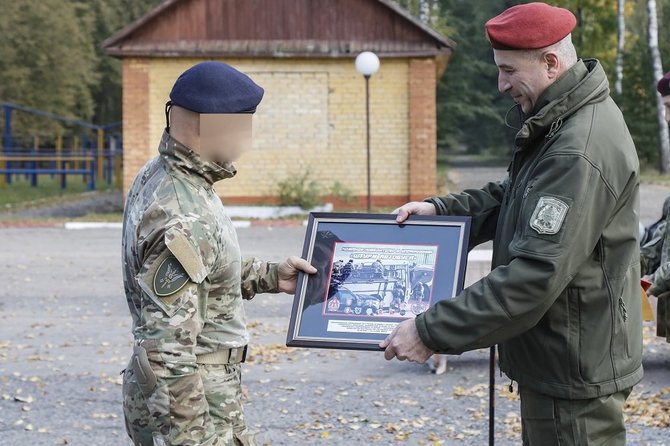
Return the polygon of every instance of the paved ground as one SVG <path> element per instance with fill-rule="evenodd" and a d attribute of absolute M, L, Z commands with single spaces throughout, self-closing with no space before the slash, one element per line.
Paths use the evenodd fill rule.
<path fill-rule="evenodd" d="M 129 320 L 121 286 L 119 230 L 109 230 L 20 229 L 0 229 L 0 356 L 0 445 L 127 445 L 122 419 L 119 371 L 125 367 L 130 350 Z M 384 361 L 380 353 L 322 350 L 288 349 L 283 346 L 292 299 L 287 295 L 260 295 L 246 305 L 253 347 L 249 363 L 245 367 L 244 382 L 249 394 L 246 410 L 250 425 L 259 431 L 259 444 L 286 445 L 324 444 L 343 445 L 398 443 L 412 445 L 486 444 L 487 412 L 488 351 L 477 351 L 450 358 L 447 375 L 433 376 L 424 365 Z M 657 426 L 665 409 L 666 423 L 668 402 L 661 389 L 670 390 L 670 346 L 659 341 L 647 332 L 644 359 L 646 378 L 635 390 L 629 410 L 629 445 L 670 445 L 670 428 Z M 238 230 L 244 255 L 255 255 L 278 261 L 287 254 L 301 252 L 304 228 L 254 228 Z M 519 445 L 518 400 L 506 391 L 507 382 L 498 376 L 496 445 Z M 643 221 L 653 221 L 669 189 L 645 186 L 643 196 L 656 202 L 643 209 Z M 485 261 L 469 264 L 467 283 L 476 280 L 488 271 Z"/>
<path fill-rule="evenodd" d="M 479 188 L 489 181 L 497 181 L 505 178 L 507 174 L 507 167 L 475 167 L 469 166 L 464 168 L 452 168 L 447 171 L 448 183 L 452 188 L 452 192 L 471 188 Z M 667 185 L 647 183 L 642 183 L 640 190 L 640 219 L 645 225 L 649 225 L 655 221 L 660 217 L 662 204 L 666 197 L 670 196 L 670 189 Z"/>

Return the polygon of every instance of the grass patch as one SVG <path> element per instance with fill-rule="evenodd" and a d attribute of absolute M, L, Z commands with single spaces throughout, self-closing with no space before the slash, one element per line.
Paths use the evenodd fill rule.
<path fill-rule="evenodd" d="M 438 195 L 447 194 L 449 191 L 451 185 L 449 184 L 448 177 L 449 164 L 445 161 L 437 161 L 437 182 L 436 186 Z"/>
<path fill-rule="evenodd" d="M 653 169 L 645 169 L 641 172 L 640 177 L 641 181 L 651 182 L 658 183 L 666 183 L 670 184 L 670 175 L 665 175 L 658 172 L 660 171 Z"/>
<path fill-rule="evenodd" d="M 64 219 L 62 221 L 88 222 L 95 222 L 112 223 L 123 222 L 123 212 L 115 212 L 113 213 L 90 213 L 83 216 Z"/>
<path fill-rule="evenodd" d="M 38 178 L 38 184 L 35 188 L 30 185 L 30 180 L 22 176 L 16 177 L 15 175 L 11 184 L 6 184 L 0 187 L 0 211 L 5 210 L 12 210 L 43 205 L 70 201 L 78 199 L 81 194 L 88 192 L 87 185 L 79 178 L 69 178 L 65 189 L 61 189 L 59 180 L 48 175 L 40 175 Z M 105 182 L 96 184 L 96 191 L 102 191 L 113 190 L 114 188 Z"/>

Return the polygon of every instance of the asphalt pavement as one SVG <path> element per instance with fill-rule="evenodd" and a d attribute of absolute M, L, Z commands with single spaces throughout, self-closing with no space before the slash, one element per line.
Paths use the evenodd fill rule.
<path fill-rule="evenodd" d="M 123 293 L 120 257 L 120 232 L 119 228 L 72 230 L 62 228 L 0 227 L 0 446 L 64 445 L 129 446 L 123 423 L 120 371 L 126 366 L 131 350 L 130 318 Z M 258 432 L 259 445 L 339 445 L 378 444 L 435 445 L 487 445 L 488 409 L 488 349 L 449 357 L 447 374 L 434 376 L 426 365 L 384 360 L 381 353 L 284 347 L 293 297 L 285 295 L 260 295 L 246 304 L 248 325 L 252 338 L 250 355 L 244 367 L 245 408 L 249 425 Z M 626 412 L 630 445 L 670 446 L 670 402 L 670 346 L 653 336 L 651 328 L 646 328 L 644 357 L 645 377 L 632 394 Z M 238 229 L 243 255 L 278 261 L 290 254 L 300 254 L 305 228 L 263 226 Z M 520 424 L 517 395 L 508 391 L 509 381 L 496 372 L 496 445 L 520 445 Z M 506 170 L 497 168 L 450 169 L 450 182 L 460 188 L 475 187 L 504 176 Z M 640 214 L 642 223 L 649 224 L 660 216 L 661 204 L 670 191 L 665 185 L 642 184 Z M 480 279 L 488 272 L 489 243 L 471 253 L 465 285 Z M 64 209 L 65 215 L 80 215 L 79 208 Z M 119 207 L 105 196 L 103 206 Z M 32 211 L 25 218 L 39 217 L 43 211 Z"/>
<path fill-rule="evenodd" d="M 130 445 L 124 432 L 119 372 L 125 367 L 131 350 L 130 319 L 123 294 L 120 263 L 120 233 L 119 229 L 69 230 L 58 228 L 0 229 L 2 248 L 0 252 L 0 311 L 0 445 Z M 246 412 L 250 426 L 258 432 L 259 444 L 284 445 L 328 444 L 333 445 L 380 444 L 391 443 L 415 445 L 487 444 L 487 417 L 488 349 L 451 357 L 446 375 L 434 376 L 425 365 L 383 360 L 381 353 L 307 349 L 288 349 L 284 345 L 292 298 L 286 295 L 260 295 L 247 304 L 248 323 L 252 338 L 250 359 L 244 368 L 243 382 L 248 396 Z M 655 427 L 645 414 L 647 400 L 663 406 L 662 389 L 670 387 L 670 347 L 647 333 L 645 356 L 646 377 L 631 399 L 640 403 L 632 413 L 629 432 L 630 444 L 668 445 L 668 427 Z M 237 231 L 244 254 L 275 260 L 300 252 L 305 228 L 253 227 Z M 520 445 L 517 396 L 507 391 L 508 381 L 497 374 L 496 445 Z M 472 283 L 487 272 L 486 261 L 469 264 L 467 283 Z"/>

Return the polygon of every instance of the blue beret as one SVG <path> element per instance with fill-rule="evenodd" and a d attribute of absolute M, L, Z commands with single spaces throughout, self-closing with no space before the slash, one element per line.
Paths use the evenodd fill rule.
<path fill-rule="evenodd" d="M 263 96 L 264 90 L 243 73 L 224 63 L 213 61 L 208 61 L 194 65 L 179 76 L 174 85 L 169 95 L 173 104 L 197 113 L 254 113 Z"/>

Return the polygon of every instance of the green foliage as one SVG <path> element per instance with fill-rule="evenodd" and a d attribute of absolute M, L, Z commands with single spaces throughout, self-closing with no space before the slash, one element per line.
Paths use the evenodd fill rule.
<path fill-rule="evenodd" d="M 157 5 L 162 0 L 109 0 L 101 1 L 79 0 L 0 0 L 0 80 L 0 101 L 12 101 L 66 116 L 106 123 L 121 120 L 121 77 L 119 60 L 106 56 L 101 49 L 102 41 Z M 489 19 L 512 5 L 531 1 L 497 0 L 398 0 L 399 4 L 440 32 L 458 42 L 446 72 L 440 80 L 437 93 L 438 143 L 439 152 L 505 155 L 512 149 L 514 131 L 505 125 L 505 114 L 513 104 L 510 97 L 497 91 L 497 70 L 493 62 L 493 54 L 485 35 L 484 24 Z M 624 64 L 623 94 L 615 99 L 623 111 L 643 164 L 650 167 L 658 164 L 658 125 L 655 114 L 655 88 L 647 42 L 646 0 L 627 0 L 626 24 L 627 28 Z M 611 0 L 546 0 L 550 3 L 568 8 L 576 14 L 580 23 L 572 35 L 580 56 L 599 58 L 613 84 L 617 33 L 616 2 Z M 657 0 L 660 50 L 666 58 L 666 70 L 670 69 L 670 4 L 670 0 Z M 14 120 L 15 134 L 50 134 L 59 129 L 57 124 L 17 113 Z M 508 121 L 517 122 L 519 117 L 510 116 Z M 335 195 L 343 191 L 334 186 Z"/>
<path fill-rule="evenodd" d="M 492 51 L 485 35 L 485 22 L 505 9 L 516 4 L 527 3 L 533 0 L 400 0 L 400 4 L 418 17 L 422 17 L 432 26 L 455 41 L 458 45 L 451 58 L 447 71 L 438 84 L 437 101 L 438 125 L 438 150 L 443 153 L 504 154 L 511 150 L 515 131 L 504 126 L 506 113 L 513 104 L 511 99 L 497 90 L 497 70 L 494 64 Z M 622 110 L 634 140 L 643 166 L 656 166 L 658 162 L 658 128 L 655 105 L 655 84 L 647 41 L 647 23 L 646 0 L 626 0 L 626 44 L 624 54 L 623 94 L 619 97 L 613 96 Z M 610 0 L 545 0 L 552 4 L 570 9 L 577 16 L 578 25 L 573 34 L 573 41 L 581 58 L 598 58 L 605 69 L 613 86 L 615 77 L 615 65 L 617 42 L 617 2 Z M 670 67 L 670 26 L 670 0 L 657 0 L 660 53 L 666 57 L 666 72 Z M 518 116 L 509 116 L 508 122 L 518 123 Z M 430 12 L 426 18 L 425 10 Z"/>
<path fill-rule="evenodd" d="M 115 122 L 121 120 L 121 78 L 119 61 L 105 55 L 100 47 L 103 40 L 159 3 L 160 0 L 135 1 L 131 0 L 110 0 L 93 2 L 86 0 L 0 0 L 0 34 L 3 38 L 0 47 L 0 102 L 14 102 L 68 117 L 84 119 L 99 123 Z M 59 124 L 45 119 L 32 117 L 23 113 L 15 113 L 13 122 L 14 134 L 50 134 L 61 129 Z"/>
<path fill-rule="evenodd" d="M 312 178 L 308 170 L 304 170 L 303 172 L 290 175 L 277 183 L 277 194 L 279 198 L 279 204 L 285 206 L 299 206 L 303 209 L 307 210 L 311 209 L 325 201 L 326 196 L 331 197 L 345 203 L 349 203 L 353 202 L 355 198 L 352 190 L 337 180 L 329 187 L 325 187 L 318 181 Z"/>
<path fill-rule="evenodd" d="M 72 3 L 55 0 L 2 0 L 0 19 L 0 35 L 4 36 L 0 50 L 0 100 L 15 102 L 68 115 L 88 119 L 92 117 L 94 106 L 90 91 L 100 77 L 93 69 L 94 63 L 93 42 L 79 20 L 76 9 Z M 16 126 L 33 132 L 38 123 L 23 116 L 17 116 Z"/>
<path fill-rule="evenodd" d="M 316 180 L 312 179 L 308 170 L 298 174 L 291 175 L 277 183 L 277 189 L 280 205 L 287 206 L 299 206 L 303 209 L 307 210 L 312 208 L 319 204 L 322 191 L 322 187 Z"/>
<path fill-rule="evenodd" d="M 351 189 L 346 186 L 339 181 L 335 181 L 329 190 L 329 195 L 336 199 L 341 201 L 345 203 L 349 203 L 353 202 L 355 198 Z"/>
<path fill-rule="evenodd" d="M 497 69 L 493 61 L 493 54 L 484 32 L 484 23 L 502 10 L 504 6 L 485 0 L 460 1 L 456 0 L 442 0 L 440 4 L 453 31 L 450 37 L 458 43 L 445 74 L 438 85 L 437 98 L 438 128 L 438 144 L 441 150 L 475 153 L 487 152 L 506 153 L 510 151 L 514 132 L 505 126 L 505 115 L 513 104 L 509 98 L 500 94 L 497 85 Z"/>
<path fill-rule="evenodd" d="M 11 185 L 0 186 L 0 213 L 4 211 L 9 211 L 34 206 L 41 206 L 47 204 L 52 204 L 75 199 L 88 192 L 87 185 L 80 177 L 68 177 L 67 182 L 67 187 L 61 190 L 59 178 L 52 179 L 49 175 L 40 175 L 38 179 L 38 186 L 32 187 L 29 180 L 22 176 L 15 176 L 12 181 Z M 104 191 L 113 189 L 105 182 L 96 182 L 96 190 Z"/>

